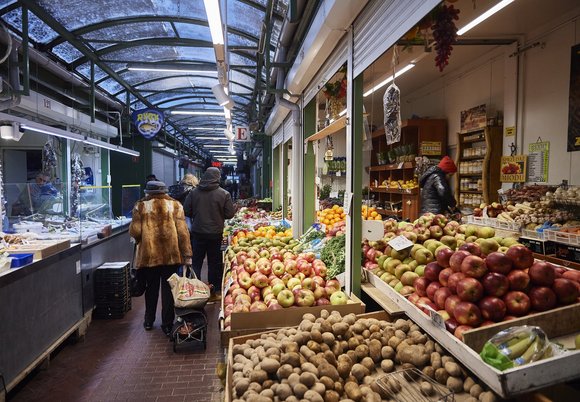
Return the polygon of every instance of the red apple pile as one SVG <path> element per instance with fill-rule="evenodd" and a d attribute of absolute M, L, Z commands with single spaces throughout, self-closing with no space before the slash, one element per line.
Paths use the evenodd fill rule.
<path fill-rule="evenodd" d="M 429 308 L 438 311 L 444 318 L 447 330 L 461 339 L 463 332 L 470 329 L 516 318 L 532 313 L 550 310 L 559 306 L 580 302 L 580 272 L 557 267 L 547 262 L 534 259 L 532 252 L 523 245 L 515 245 L 509 248 L 506 253 L 494 252 L 484 256 L 475 242 L 449 256 L 448 251 L 440 250 L 436 256 L 436 262 L 428 263 L 424 277 L 414 283 L 416 291 L 408 299 L 429 315 Z"/>
<path fill-rule="evenodd" d="M 229 329 L 231 322 L 231 313 L 251 312 L 282 309 L 294 306 L 305 307 L 325 305 L 339 305 L 346 304 L 348 299 L 337 280 L 333 279 L 327 281 L 327 267 L 323 261 L 315 258 L 315 253 L 309 253 L 297 254 L 287 251 L 282 254 L 274 248 L 257 250 L 240 251 L 233 255 L 229 254 L 231 284 L 227 290 L 224 300 L 225 327 Z"/>

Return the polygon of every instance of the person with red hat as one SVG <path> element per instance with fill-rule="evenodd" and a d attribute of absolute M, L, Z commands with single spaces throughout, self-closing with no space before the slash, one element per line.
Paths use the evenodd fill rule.
<path fill-rule="evenodd" d="M 436 214 L 443 214 L 449 212 L 453 213 L 456 209 L 456 201 L 449 186 L 448 179 L 453 173 L 457 172 L 457 168 L 452 159 L 448 156 L 444 156 L 441 160 L 438 165 L 429 167 L 421 176 L 419 180 L 419 185 L 421 193 L 421 213 L 430 212 Z"/>

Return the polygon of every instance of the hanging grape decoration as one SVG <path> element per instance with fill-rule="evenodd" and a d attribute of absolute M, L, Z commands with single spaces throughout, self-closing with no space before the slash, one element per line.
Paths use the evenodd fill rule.
<path fill-rule="evenodd" d="M 457 28 L 454 21 L 458 20 L 460 9 L 455 9 L 453 5 L 447 5 L 443 4 L 439 8 L 436 13 L 433 26 L 432 24 L 433 37 L 435 41 L 435 45 L 434 47 L 437 53 L 435 60 L 435 63 L 441 73 L 448 64 L 450 55 L 457 38 Z"/>

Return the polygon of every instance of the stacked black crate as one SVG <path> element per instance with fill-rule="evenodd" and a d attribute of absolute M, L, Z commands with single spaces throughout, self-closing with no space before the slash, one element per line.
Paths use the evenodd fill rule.
<path fill-rule="evenodd" d="M 95 309 L 93 315 L 94 318 L 110 319 L 117 318 L 122 318 L 131 308 L 131 299 L 129 291 L 129 262 L 114 262 L 110 263 L 106 263 L 97 268 L 95 275 Z"/>

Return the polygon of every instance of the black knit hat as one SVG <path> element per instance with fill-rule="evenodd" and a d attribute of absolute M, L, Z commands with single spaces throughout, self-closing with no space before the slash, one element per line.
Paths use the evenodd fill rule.
<path fill-rule="evenodd" d="M 158 194 L 164 194 L 168 192 L 168 189 L 165 183 L 161 181 L 150 181 L 146 183 L 145 192 L 145 194 L 151 195 Z"/>

